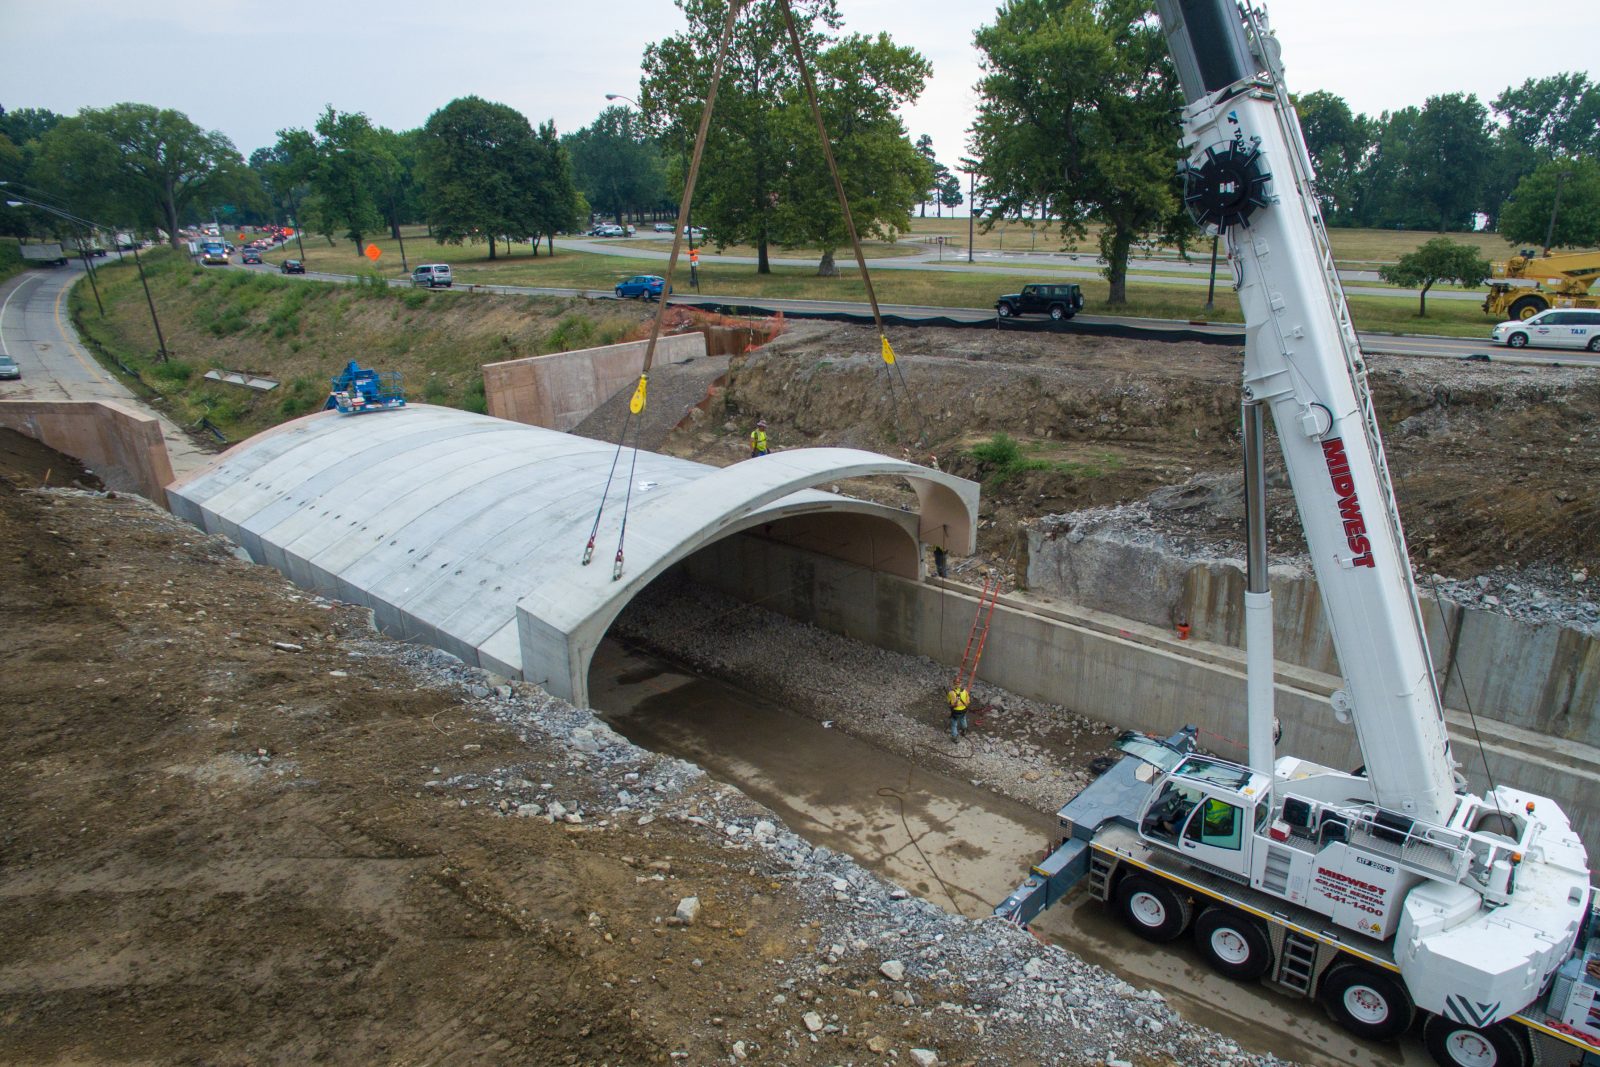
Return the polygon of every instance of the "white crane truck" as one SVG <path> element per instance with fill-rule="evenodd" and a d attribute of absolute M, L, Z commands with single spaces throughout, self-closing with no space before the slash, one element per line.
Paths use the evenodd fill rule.
<path fill-rule="evenodd" d="M 1226 239 L 1246 324 L 1243 382 L 1249 590 L 1246 594 L 1248 764 L 1235 763 L 1198 752 L 1193 726 L 1166 740 L 1124 734 L 1124 758 L 1060 810 L 1066 838 L 994 913 L 1024 924 L 1082 880 L 1143 938 L 1166 943 L 1193 929 L 1198 950 L 1218 972 L 1320 1000 L 1340 1025 L 1369 1040 L 1393 1039 L 1418 1021 L 1431 1057 L 1448 1067 L 1526 1067 L 1532 1063 L 1600 1065 L 1600 917 L 1583 844 L 1556 803 L 1505 784 L 1471 796 L 1457 775 L 1361 354 L 1312 190 L 1313 172 L 1263 11 L 1231 0 L 1156 0 L 1184 93 L 1185 199 L 1198 221 Z M 1346 680 L 1332 702 L 1336 718 L 1353 723 L 1366 766 L 1355 774 L 1274 753 L 1270 595 L 1266 580 L 1262 408 L 1271 412 Z"/>

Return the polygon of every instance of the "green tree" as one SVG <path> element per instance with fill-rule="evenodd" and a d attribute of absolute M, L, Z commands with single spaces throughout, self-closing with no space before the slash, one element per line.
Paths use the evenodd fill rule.
<path fill-rule="evenodd" d="M 61 121 L 40 138 L 35 173 L 38 185 L 60 191 L 81 213 L 107 217 L 107 221 L 129 219 L 137 225 L 162 227 L 175 248 L 180 245 L 179 227 L 214 205 L 249 200 L 254 194 L 254 179 L 232 142 L 220 133 L 204 131 L 179 111 L 123 102 L 104 109 L 84 108 L 78 115 Z"/>
<path fill-rule="evenodd" d="M 895 111 L 918 98 L 932 69 L 915 50 L 894 44 L 886 33 L 875 36 L 851 35 L 834 43 L 817 55 L 814 72 L 818 101 L 857 233 L 890 241 L 910 228 L 910 213 L 933 186 L 933 169 L 910 140 Z M 801 89 L 795 88 L 784 101 L 777 132 L 791 148 L 771 216 L 771 232 L 780 246 L 821 248 L 818 276 L 836 277 L 835 251 L 849 243 L 849 233 L 818 137 L 815 119 Z"/>
<path fill-rule="evenodd" d="M 1421 208 L 1430 226 L 1440 231 L 1473 230 L 1475 216 L 1482 207 L 1492 150 L 1487 111 L 1474 94 L 1453 93 L 1428 98 L 1420 115 L 1414 136 L 1407 143 L 1406 163 L 1400 193 Z"/>
<path fill-rule="evenodd" d="M 387 161 L 393 161 L 382 177 L 380 208 L 387 220 L 392 238 L 399 241 L 401 222 L 412 222 L 425 216 L 423 189 L 418 172 L 418 156 L 422 130 L 416 129 L 396 132 L 380 126 L 375 132 Z"/>
<path fill-rule="evenodd" d="M 1182 208 L 1178 174 L 1179 152 L 1173 116 L 1183 103 L 1161 34 L 1144 0 L 1007 0 L 992 23 L 975 33 L 984 73 L 978 87 L 981 99 L 970 142 L 978 161 L 986 231 L 1002 218 L 1027 218 L 1037 206 L 1059 223 L 1063 236 L 1082 238 L 1090 221 L 1101 223 L 1099 246 L 1106 263 L 1111 305 L 1126 303 L 1127 262 L 1134 243 L 1150 238 L 1183 240 L 1193 227 Z"/>
<path fill-rule="evenodd" d="M 1316 91 L 1297 98 L 1295 104 L 1308 150 L 1317 173 L 1316 191 L 1321 211 L 1329 226 L 1354 226 L 1362 189 L 1362 171 L 1373 148 L 1373 123 L 1366 115 L 1354 115 L 1344 99 L 1330 92 Z"/>
<path fill-rule="evenodd" d="M 591 125 L 568 136 L 563 141 L 569 153 L 575 178 L 589 204 L 602 214 L 609 215 L 620 225 L 628 212 L 637 214 L 641 208 L 658 204 L 665 193 L 665 173 L 659 147 L 638 112 L 628 107 L 614 106 L 605 108 Z"/>
<path fill-rule="evenodd" d="M 425 188 L 428 218 L 436 238 L 447 243 L 488 240 L 490 260 L 496 258 L 497 239 L 503 235 L 508 241 L 524 241 L 542 231 L 535 203 L 540 179 L 540 148 L 527 117 L 512 107 L 469 96 L 456 99 L 430 116 L 421 133 L 418 161 Z"/>
<path fill-rule="evenodd" d="M 1548 233 L 1551 248 L 1592 248 L 1600 245 L 1600 164 L 1590 158 L 1549 161 L 1521 180 L 1500 216 L 1500 232 L 1510 243 L 1544 246 Z M 1550 224 L 1553 215 L 1555 220 L 1553 231 Z"/>
<path fill-rule="evenodd" d="M 789 138 L 797 128 L 782 106 L 798 85 L 798 72 L 777 2 L 755 0 L 744 5 L 736 21 L 729 59 L 719 90 L 696 193 L 696 223 L 708 226 L 719 247 L 743 242 L 757 247 L 757 273 L 770 274 L 769 248 L 774 239 L 775 214 L 794 144 Z M 679 189 L 704 105 L 728 8 L 726 0 L 675 0 L 688 22 L 688 30 L 645 48 L 639 99 L 647 119 L 674 157 L 670 170 Z M 808 60 L 813 63 L 830 33 L 841 25 L 836 0 L 793 0 L 793 14 Z"/>
<path fill-rule="evenodd" d="M 941 207 L 953 209 L 962 205 L 965 198 L 962 192 L 959 178 L 947 169 L 940 180 L 938 187 L 938 196 Z"/>
<path fill-rule="evenodd" d="M 1514 140 L 1534 150 L 1543 158 L 1578 157 L 1600 158 L 1600 86 L 1579 71 L 1528 80 L 1518 87 L 1508 88 L 1493 100 L 1493 108 L 1503 119 L 1505 128 Z"/>
<path fill-rule="evenodd" d="M 576 182 L 572 160 L 563 139 L 557 133 L 553 120 L 548 120 L 539 126 L 537 133 L 539 157 L 534 206 L 537 228 L 534 232 L 533 251 L 538 254 L 538 237 L 541 233 L 546 239 L 549 255 L 554 255 L 553 235 L 577 228 L 588 215 L 589 207 Z"/>
<path fill-rule="evenodd" d="M 918 136 L 914 145 L 916 151 L 936 174 L 939 166 L 934 150 L 931 136 L 925 133 Z M 937 197 L 937 184 L 936 180 L 925 193 L 920 206 L 920 216 L 925 218 L 927 202 Z"/>
<path fill-rule="evenodd" d="M 296 129 L 279 131 L 277 147 L 285 164 L 281 178 L 286 187 L 304 184 L 309 189 L 298 205 L 303 217 L 296 224 L 322 234 L 331 243 L 334 232 L 342 230 L 353 243 L 357 257 L 364 255 L 365 236 L 383 227 L 383 190 L 395 165 L 365 114 L 357 112 L 339 113 L 329 104 L 311 131 Z"/>
<path fill-rule="evenodd" d="M 46 109 L 38 108 L 23 108 L 10 110 L 0 107 L 0 136 L 6 137 L 15 145 L 20 147 L 41 138 L 62 121 L 62 116 Z"/>
<path fill-rule="evenodd" d="M 1426 317 L 1426 295 L 1433 285 L 1440 281 L 1453 282 L 1467 286 L 1478 286 L 1487 276 L 1491 266 L 1472 246 L 1455 242 L 1445 237 L 1435 237 L 1416 250 L 1401 256 L 1397 262 L 1380 267 L 1379 276 L 1390 284 L 1407 287 L 1419 287 L 1419 317 Z"/>

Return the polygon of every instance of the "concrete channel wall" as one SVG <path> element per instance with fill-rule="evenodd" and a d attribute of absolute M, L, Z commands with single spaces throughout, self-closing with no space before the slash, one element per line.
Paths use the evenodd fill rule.
<path fill-rule="evenodd" d="M 568 432 L 619 390 L 637 383 L 648 343 L 641 340 L 601 347 L 531 357 L 483 365 L 487 413 L 496 418 Z M 654 358 L 657 364 L 681 363 L 707 355 L 706 335 L 696 332 L 659 337 Z"/>
<path fill-rule="evenodd" d="M 1165 734 L 1191 722 L 1204 728 L 1208 745 L 1223 755 L 1243 759 L 1245 682 L 1243 654 L 1236 649 L 1201 641 L 1178 641 L 1169 629 L 1034 597 L 1007 596 L 996 609 L 979 677 L 1021 695 L 1053 702 L 1121 727 Z M 959 662 L 977 608 L 975 589 L 950 582 L 908 580 L 744 533 L 712 544 L 680 565 L 696 581 L 853 639 L 951 664 Z M 1485 767 L 1498 780 L 1557 800 L 1595 855 L 1600 853 L 1600 813 L 1590 803 L 1600 785 L 1600 749 L 1454 711 L 1447 714 L 1456 757 L 1474 790 L 1486 789 Z M 1335 767 L 1353 768 L 1363 763 L 1352 727 L 1336 721 L 1328 697 L 1339 685 L 1338 677 L 1280 662 L 1275 690 L 1277 712 L 1285 731 L 1279 750 Z"/>
<path fill-rule="evenodd" d="M 1559 624 L 1533 625 L 1496 613 L 1435 599 L 1423 588 L 1420 600 L 1431 656 L 1443 684 L 1446 706 L 1471 709 L 1480 717 L 1600 748 L 1600 640 Z M 1092 533 L 1083 538 L 1053 537 L 1037 528 L 1030 532 L 1027 578 L 1031 590 L 1165 629 L 1187 620 L 1194 638 L 1242 649 L 1244 576 L 1242 562 L 1189 559 L 1159 545 L 1129 542 L 1114 534 Z M 1308 569 L 1274 566 L 1270 575 L 1274 602 L 1274 650 L 1277 660 L 1335 676 L 1340 670 L 1317 583 Z"/>
<path fill-rule="evenodd" d="M 165 488 L 175 477 L 159 420 L 110 401 L 42 401 L 18 400 L 0 402 L 0 425 L 18 432 L 79 460 L 92 470 L 108 488 L 139 494 L 167 507 Z"/>

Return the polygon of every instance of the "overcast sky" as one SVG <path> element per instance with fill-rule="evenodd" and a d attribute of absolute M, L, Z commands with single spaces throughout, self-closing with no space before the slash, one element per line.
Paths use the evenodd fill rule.
<path fill-rule="evenodd" d="M 325 104 L 366 113 L 375 123 L 397 129 L 413 128 L 455 96 L 473 94 L 515 106 L 536 123 L 552 117 L 563 133 L 592 122 L 610 92 L 636 96 L 644 45 L 683 29 L 684 21 L 671 0 L 602 0 L 593 4 L 560 0 L 456 0 L 443 4 L 335 0 L 318 5 L 258 0 L 0 0 L 0 106 L 36 106 L 70 114 L 82 107 L 133 101 L 177 108 L 202 126 L 226 133 L 245 155 L 274 141 L 278 128 L 311 125 Z M 1469 90 L 1486 103 L 1508 85 L 1562 71 L 1588 71 L 1600 38 L 1600 4 L 1566 5 L 1555 20 L 1520 22 L 1506 3 L 1486 0 L 1278 0 L 1270 5 L 1292 91 L 1330 90 L 1368 114 L 1422 103 L 1431 94 Z M 935 71 L 922 99 L 904 116 L 911 135 L 930 134 L 940 160 L 953 165 L 964 149 L 978 75 L 972 32 L 994 18 L 993 0 L 839 0 L 847 31 L 888 33 L 927 56 Z"/>

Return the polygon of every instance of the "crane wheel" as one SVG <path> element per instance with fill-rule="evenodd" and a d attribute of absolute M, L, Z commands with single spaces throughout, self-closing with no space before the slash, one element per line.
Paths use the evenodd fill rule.
<path fill-rule="evenodd" d="M 1193 908 L 1190 901 L 1168 882 L 1152 876 L 1134 873 L 1123 879 L 1116 891 L 1117 908 L 1127 926 L 1142 938 L 1157 943 L 1170 942 L 1180 937 L 1189 924 Z"/>
<path fill-rule="evenodd" d="M 1430 1016 L 1423 1025 L 1423 1039 L 1430 1056 L 1442 1067 L 1531 1067 L 1534 1059 L 1525 1033 L 1503 1022 L 1481 1029 L 1438 1016 Z"/>
<path fill-rule="evenodd" d="M 1270 939 L 1255 919 L 1233 908 L 1213 904 L 1202 912 L 1195 924 L 1194 935 L 1198 951 L 1218 973 L 1237 980 L 1251 981 L 1261 978 L 1271 967 L 1273 960 Z"/>
<path fill-rule="evenodd" d="M 1510 305 L 1509 312 L 1511 319 L 1525 320 L 1542 311 L 1548 309 L 1549 305 L 1547 301 L 1537 296 L 1528 295 L 1519 298 Z"/>
<path fill-rule="evenodd" d="M 1392 1039 L 1410 1028 L 1415 1012 L 1415 1008 L 1399 977 L 1374 966 L 1353 962 L 1334 966 L 1323 978 L 1319 996 L 1330 1015 L 1343 1029 L 1362 1038 L 1379 1041 Z"/>

